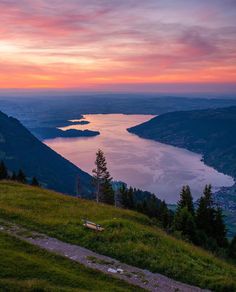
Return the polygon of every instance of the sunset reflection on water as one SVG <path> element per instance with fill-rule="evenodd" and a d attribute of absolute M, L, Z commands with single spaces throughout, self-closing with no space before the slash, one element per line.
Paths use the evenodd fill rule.
<path fill-rule="evenodd" d="M 85 129 L 100 131 L 100 136 L 91 137 L 69 138 L 59 138 L 43 141 L 50 147 L 84 170 L 90 173 L 94 166 L 95 154 L 99 147 L 105 152 L 109 169 L 114 179 L 123 181 L 133 186 L 153 192 L 159 197 L 166 200 L 168 202 L 173 203 L 178 200 L 179 192 L 182 185 L 187 184 L 191 186 L 194 198 L 198 198 L 204 185 L 210 183 L 216 188 L 223 186 L 230 186 L 234 183 L 232 178 L 218 172 L 214 169 L 205 165 L 201 160 L 201 155 L 182 149 L 153 141 L 140 138 L 130 133 L 125 129 L 144 122 L 154 117 L 150 115 L 99 114 L 93 115 L 84 115 L 84 120 L 91 122 L 85 125 L 74 125 L 62 128 L 63 130 L 70 129 L 76 129 L 80 130 Z"/>

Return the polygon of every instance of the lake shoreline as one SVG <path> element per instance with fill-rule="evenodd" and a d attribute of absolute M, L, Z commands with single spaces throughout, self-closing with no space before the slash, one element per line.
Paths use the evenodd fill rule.
<path fill-rule="evenodd" d="M 167 203 L 176 203 L 182 185 L 189 183 L 192 187 L 195 200 L 199 197 L 205 183 L 209 183 L 213 181 L 213 185 L 216 185 L 218 191 L 222 185 L 228 186 L 233 184 L 232 179 L 220 173 L 204 164 L 198 154 L 182 148 L 174 147 L 170 145 L 144 139 L 128 132 L 126 128 L 137 125 L 154 117 L 154 115 L 134 115 L 112 114 L 83 115 L 83 117 L 91 123 L 85 126 L 90 130 L 99 130 L 100 134 L 99 136 L 88 138 L 81 137 L 77 139 L 71 138 L 66 139 L 62 138 L 48 140 L 44 141 L 47 145 L 89 173 L 91 173 L 94 164 L 95 154 L 98 148 L 102 148 L 107 156 L 108 166 L 114 179 L 126 182 L 127 184 L 156 194 L 156 196 L 167 201 Z M 84 125 L 75 125 L 62 128 L 63 130 L 74 129 L 84 129 Z"/>

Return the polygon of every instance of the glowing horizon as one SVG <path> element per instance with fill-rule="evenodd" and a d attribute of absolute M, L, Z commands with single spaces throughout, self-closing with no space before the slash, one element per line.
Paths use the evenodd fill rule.
<path fill-rule="evenodd" d="M 222 1 L 218 0 L 194 1 L 149 0 L 146 4 L 140 0 L 101 0 L 97 1 L 73 0 L 34 0 L 0 0 L 0 7 L 2 24 L 0 30 L 0 54 L 1 58 L 0 89 L 14 88 L 27 89 L 52 89 L 113 90 L 125 89 L 132 91 L 138 90 L 149 91 L 172 88 L 176 84 L 181 90 L 185 91 L 192 88 L 194 92 L 205 88 L 224 92 L 231 88 L 235 91 L 236 75 L 236 29 L 235 25 L 236 13 L 236 2 L 231 0 Z"/>

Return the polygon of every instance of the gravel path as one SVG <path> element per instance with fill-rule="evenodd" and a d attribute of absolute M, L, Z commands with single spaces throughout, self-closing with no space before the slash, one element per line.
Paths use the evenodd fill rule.
<path fill-rule="evenodd" d="M 150 291 L 167 292 L 193 292 L 208 291 L 210 290 L 205 290 L 179 282 L 157 273 L 153 273 L 147 270 L 145 270 L 126 264 L 114 259 L 94 252 L 88 249 L 75 245 L 64 242 L 37 232 L 32 232 L 15 225 L 7 223 L 8 224 L 0 224 L 0 230 L 42 248 L 54 253 L 59 254 L 72 260 L 80 263 L 87 267 L 98 270 L 106 274 L 112 275 L 127 282 L 138 286 Z"/>

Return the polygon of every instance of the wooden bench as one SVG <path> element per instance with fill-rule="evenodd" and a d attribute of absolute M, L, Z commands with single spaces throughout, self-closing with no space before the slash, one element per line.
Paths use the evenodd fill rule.
<path fill-rule="evenodd" d="M 101 227 L 101 225 L 95 223 L 87 220 L 85 219 L 81 220 L 84 222 L 83 225 L 84 227 L 97 231 L 104 231 L 104 229 L 105 228 Z"/>

